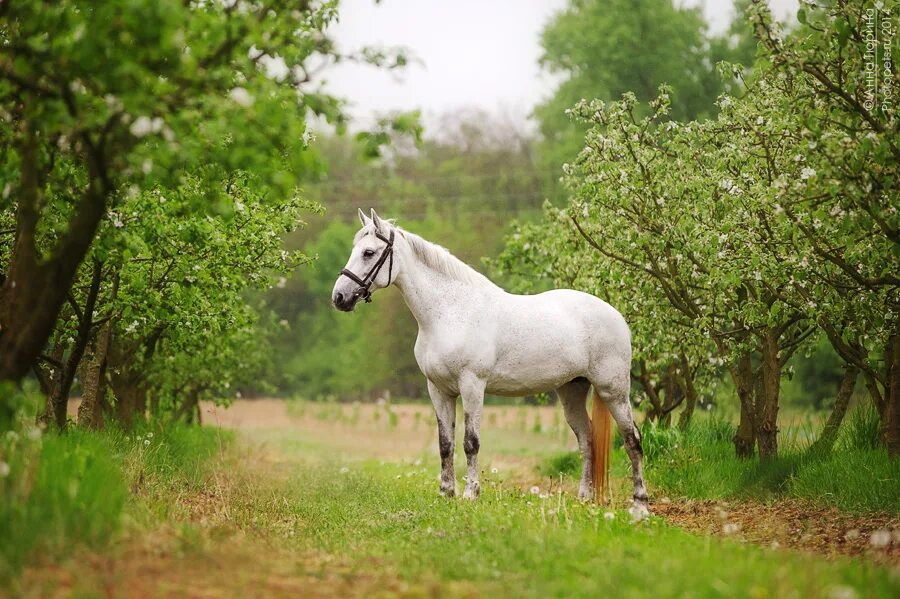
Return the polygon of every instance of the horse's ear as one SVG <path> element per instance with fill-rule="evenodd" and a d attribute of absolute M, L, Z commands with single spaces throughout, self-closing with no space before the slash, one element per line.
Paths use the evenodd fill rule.
<path fill-rule="evenodd" d="M 376 230 L 380 231 L 384 230 L 384 225 L 382 220 L 377 214 L 373 208 L 371 211 L 371 219 L 375 226 Z"/>
<path fill-rule="evenodd" d="M 365 227 L 367 226 L 371 223 L 371 219 L 360 209 L 358 209 L 358 215 L 362 226 Z"/>

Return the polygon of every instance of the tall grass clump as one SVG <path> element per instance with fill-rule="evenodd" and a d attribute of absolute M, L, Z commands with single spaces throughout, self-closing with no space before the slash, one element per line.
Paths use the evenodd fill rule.
<path fill-rule="evenodd" d="M 560 475 L 568 476 L 576 478 L 580 476 L 582 464 L 582 460 L 580 452 L 576 451 L 568 451 L 559 453 L 548 457 L 539 464 L 538 471 L 541 475 L 554 478 Z"/>
<path fill-rule="evenodd" d="M 116 452 L 115 441 L 111 436 L 75 431 L 63 436 L 41 436 L 39 429 L 31 428 L 23 432 L 9 431 L 0 444 L 0 508 L 0 580 L 13 576 L 37 552 L 46 557 L 61 555 L 66 548 L 77 544 L 95 546 L 106 542 L 118 528 L 128 490 Z"/>
<path fill-rule="evenodd" d="M 783 427 L 779 441 L 779 453 L 776 458 L 764 461 L 754 458 L 742 461 L 735 456 L 733 444 L 734 426 L 730 422 L 714 418 L 695 418 L 691 424 L 666 451 L 646 451 L 648 444 L 666 437 L 645 435 L 645 456 L 647 460 L 647 479 L 654 493 L 698 499 L 751 498 L 762 499 L 793 497 L 854 512 L 885 512 L 900 513 L 900 461 L 888 459 L 886 451 L 878 445 L 878 415 L 869 409 L 858 409 L 850 414 L 833 452 L 811 453 L 809 449 L 812 432 L 810 423 Z"/>
<path fill-rule="evenodd" d="M 870 405 L 859 406 L 850 412 L 849 416 L 843 425 L 838 445 L 848 450 L 877 450 L 880 446 L 880 417 L 876 409 Z"/>
<path fill-rule="evenodd" d="M 41 434 L 40 429 L 28 426 L 6 433 L 0 440 L 0 581 L 13 577 L 36 556 L 51 559 L 68 554 L 75 546 L 99 547 L 108 542 L 119 529 L 124 511 L 137 505 L 168 506 L 162 511 L 169 512 L 173 493 L 196 490 L 207 481 L 214 459 L 232 439 L 231 433 L 221 430 L 182 426 L 145 425 L 142 429 L 126 432 L 111 428 L 99 431 L 89 431 L 73 427 L 64 434 Z"/>

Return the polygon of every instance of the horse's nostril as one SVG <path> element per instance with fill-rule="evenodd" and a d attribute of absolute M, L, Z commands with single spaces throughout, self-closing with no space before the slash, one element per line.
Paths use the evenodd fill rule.
<path fill-rule="evenodd" d="M 341 293 L 337 293 L 335 297 L 335 304 L 339 304 L 338 305 L 343 303 L 343 296 Z"/>

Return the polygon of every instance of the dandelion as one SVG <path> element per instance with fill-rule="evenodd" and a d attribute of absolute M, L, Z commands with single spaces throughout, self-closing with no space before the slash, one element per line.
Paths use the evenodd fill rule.
<path fill-rule="evenodd" d="M 144 445 L 147 446 L 151 445 L 150 444 L 150 440 L 149 439 L 145 439 L 144 441 Z"/>
<path fill-rule="evenodd" d="M 731 535 L 736 533 L 740 531 L 741 527 L 739 523 L 730 522 L 723 525 L 723 533 L 727 535 Z"/>
<path fill-rule="evenodd" d="M 11 469 L 8 463 L 6 462 L 0 462 L 0 478 L 4 478 L 8 476 L 10 473 Z"/>
<path fill-rule="evenodd" d="M 533 495 L 538 495 L 540 492 L 540 488 L 537 486 L 532 486 L 530 490 L 530 493 Z"/>
<path fill-rule="evenodd" d="M 844 534 L 844 539 L 850 541 L 858 539 L 862 535 L 858 529 L 850 529 Z"/>
<path fill-rule="evenodd" d="M 34 441 L 38 440 L 42 436 L 42 432 L 40 428 L 35 427 L 28 430 L 27 435 L 30 440 Z"/>
<path fill-rule="evenodd" d="M 852 587 L 846 586 L 836 586 L 831 588 L 828 595 L 830 599 L 855 599 L 857 595 L 856 591 Z"/>
<path fill-rule="evenodd" d="M 148 432 L 146 436 L 148 439 L 152 439 L 154 435 L 153 432 Z"/>
<path fill-rule="evenodd" d="M 349 472 L 349 468 L 345 466 L 343 467 L 341 467 L 339 471 L 341 474 L 345 474 Z"/>
<path fill-rule="evenodd" d="M 603 516 L 605 520 L 610 521 L 614 520 L 615 518 L 615 513 L 611 511 L 607 511 L 606 513 L 605 511 Z"/>
<path fill-rule="evenodd" d="M 490 469 L 492 474 L 497 474 L 498 472 L 498 468 L 494 467 Z"/>

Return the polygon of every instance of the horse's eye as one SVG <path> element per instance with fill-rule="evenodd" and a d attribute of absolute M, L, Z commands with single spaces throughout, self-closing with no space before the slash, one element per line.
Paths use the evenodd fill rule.
<path fill-rule="evenodd" d="M 364 252 L 364 256 L 368 258 L 374 256 L 375 252 L 374 250 L 370 249 L 366 249 Z"/>

